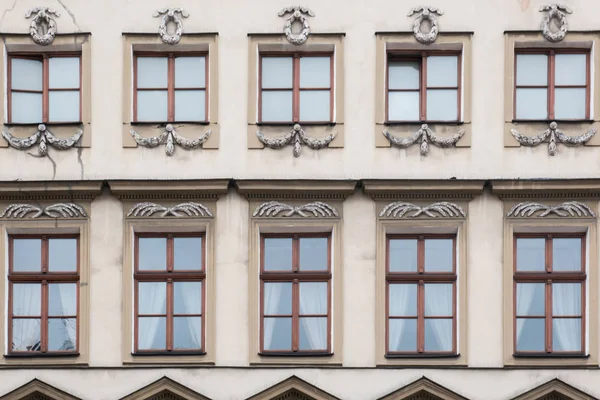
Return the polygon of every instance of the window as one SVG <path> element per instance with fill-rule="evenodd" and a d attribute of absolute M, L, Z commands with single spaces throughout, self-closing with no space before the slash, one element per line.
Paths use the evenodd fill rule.
<path fill-rule="evenodd" d="M 589 51 L 554 51 L 538 51 L 533 50 L 526 52 L 518 52 L 515 56 L 515 93 L 514 118 L 518 120 L 581 120 L 590 118 L 590 72 Z"/>
<path fill-rule="evenodd" d="M 206 82 L 208 81 L 207 54 L 168 54 L 136 53 L 134 59 L 134 121 L 139 122 L 207 122 L 208 108 L 208 90 Z"/>
<path fill-rule="evenodd" d="M 9 271 L 8 275 L 9 293 L 9 321 L 8 338 L 10 355 L 33 355 L 70 353 L 77 354 L 79 347 L 78 335 L 79 319 L 78 305 L 79 293 L 79 237 L 75 235 L 61 235 L 35 236 L 15 235 L 9 237 Z"/>
<path fill-rule="evenodd" d="M 9 80 L 8 85 L 9 89 L 8 114 L 9 123 L 33 124 L 38 123 L 74 123 L 81 121 L 81 64 L 80 55 L 76 54 L 69 55 L 65 54 L 55 55 L 28 55 L 10 54 L 8 58 Z"/>
<path fill-rule="evenodd" d="M 333 74 L 333 59 L 330 53 L 321 55 L 316 54 L 304 55 L 297 56 L 287 55 L 262 55 L 260 59 L 260 74 L 259 121 L 266 123 L 327 123 L 333 121 L 333 92 L 332 88 Z"/>
<path fill-rule="evenodd" d="M 135 353 L 173 352 L 202 353 L 204 349 L 204 317 L 205 267 L 204 263 L 205 243 L 203 234 L 136 234 L 136 240 L 134 284 L 135 288 Z"/>
<path fill-rule="evenodd" d="M 290 354 L 331 353 L 330 333 L 331 329 L 331 275 L 330 234 L 305 234 L 303 235 L 261 235 L 261 352 Z"/>
<path fill-rule="evenodd" d="M 585 347 L 585 286 L 586 280 L 584 235 L 516 235 L 514 239 L 514 277 L 515 353 L 524 355 L 557 353 L 564 354 L 582 354 Z"/>
<path fill-rule="evenodd" d="M 461 54 L 454 52 L 425 52 L 418 55 L 388 53 L 386 121 L 391 122 L 430 122 L 459 121 L 461 117 Z"/>
<path fill-rule="evenodd" d="M 456 236 L 442 235 L 414 236 L 398 235 L 388 235 L 387 240 L 387 257 L 386 276 L 387 298 L 387 355 L 456 354 L 456 349 Z"/>

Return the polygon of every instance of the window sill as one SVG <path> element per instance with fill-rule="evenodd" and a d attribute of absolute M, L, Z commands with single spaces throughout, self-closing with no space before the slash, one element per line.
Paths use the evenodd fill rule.
<path fill-rule="evenodd" d="M 333 357 L 334 353 L 322 352 L 314 352 L 310 353 L 296 352 L 270 352 L 266 353 L 257 353 L 261 357 L 317 357 Z"/>
<path fill-rule="evenodd" d="M 404 126 L 409 125 L 430 124 L 438 125 L 457 126 L 464 125 L 464 121 L 385 121 L 382 125 L 393 126 Z"/>
<path fill-rule="evenodd" d="M 39 359 L 52 358 L 76 358 L 80 356 L 80 353 L 37 353 L 35 354 L 8 354 L 4 355 L 4 359 L 30 359 L 35 358 Z"/>
<path fill-rule="evenodd" d="M 516 359 L 541 359 L 545 358 L 558 359 L 589 359 L 591 355 L 579 354 L 571 354 L 549 353 L 543 353 L 521 354 L 516 354 L 511 355 Z"/>
<path fill-rule="evenodd" d="M 155 126 L 153 125 L 165 126 L 169 124 L 174 125 L 210 125 L 210 121 L 132 121 L 129 125 L 136 126 Z"/>
<path fill-rule="evenodd" d="M 5 121 L 4 126 L 9 127 L 37 127 L 42 124 L 48 127 L 65 126 L 74 126 L 81 125 L 84 123 L 81 121 L 72 121 L 70 122 L 48 122 L 26 123 L 10 123 L 6 122 Z"/>
<path fill-rule="evenodd" d="M 208 353 L 205 352 L 189 351 L 176 351 L 171 352 L 147 352 L 131 353 L 132 357 L 163 357 L 184 356 L 204 356 Z"/>
<path fill-rule="evenodd" d="M 300 121 L 296 122 L 257 122 L 256 125 L 259 126 L 273 126 L 292 127 L 296 124 L 303 126 L 335 126 L 337 122 L 328 122 L 330 121 L 323 122 L 319 121 L 311 122 L 305 122 Z"/>
<path fill-rule="evenodd" d="M 524 123 L 522 124 L 529 123 L 538 123 L 549 124 L 553 122 L 557 123 L 592 123 L 595 121 L 592 119 L 542 119 L 536 120 L 518 119 L 514 119 L 510 122 L 515 123 Z"/>
<path fill-rule="evenodd" d="M 387 359 L 456 359 L 460 358 L 460 354 L 405 354 L 407 355 L 401 354 L 386 354 L 385 357 Z"/>

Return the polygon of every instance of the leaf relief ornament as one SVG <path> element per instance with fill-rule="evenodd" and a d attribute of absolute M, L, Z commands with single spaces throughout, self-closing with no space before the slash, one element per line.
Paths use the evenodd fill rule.
<path fill-rule="evenodd" d="M 434 145 L 441 148 L 447 148 L 455 146 L 457 142 L 461 139 L 465 132 L 464 130 L 460 130 L 449 138 L 443 138 L 436 136 L 434 132 L 429 128 L 428 124 L 422 124 L 420 129 L 411 136 L 404 138 L 400 138 L 393 135 L 385 129 L 382 133 L 390 142 L 394 146 L 402 148 L 407 148 L 420 141 L 420 151 L 421 155 L 426 156 L 429 151 L 429 142 Z"/>
<path fill-rule="evenodd" d="M 212 217 L 213 215 L 207 207 L 199 203 L 191 202 L 182 203 L 171 207 L 165 206 L 150 202 L 142 202 L 134 205 L 128 212 L 127 217 L 149 217 L 156 213 L 161 213 L 160 217 L 165 217 L 169 216 L 178 217 Z"/>
<path fill-rule="evenodd" d="M 296 45 L 300 45 L 306 42 L 310 33 L 310 28 L 307 16 L 313 17 L 316 15 L 309 8 L 296 5 L 282 9 L 278 14 L 279 17 L 283 17 L 288 14 L 290 14 L 284 25 L 284 34 L 289 42 Z M 293 23 L 297 21 L 302 24 L 302 29 L 298 34 L 293 33 Z"/>
<path fill-rule="evenodd" d="M 163 42 L 171 45 L 176 44 L 180 41 L 183 31 L 183 24 L 182 18 L 187 18 L 190 16 L 183 8 L 164 8 L 156 11 L 153 16 L 157 18 L 161 17 L 161 22 L 159 26 L 159 34 Z M 168 34 L 167 28 L 168 22 L 173 22 L 176 26 L 174 34 Z M 181 15 L 181 19 L 177 14 Z"/>
<path fill-rule="evenodd" d="M 533 217 L 534 215 L 537 217 L 545 217 L 551 214 L 554 214 L 560 217 L 595 217 L 595 213 L 590 207 L 583 203 L 576 201 L 570 201 L 554 206 L 546 205 L 533 202 L 524 202 L 514 205 L 507 214 L 507 217 Z"/>
<path fill-rule="evenodd" d="M 556 143 L 562 143 L 568 146 L 581 146 L 590 140 L 597 132 L 596 128 L 592 128 L 587 132 L 578 136 L 571 136 L 565 135 L 562 131 L 558 129 L 556 122 L 551 122 L 548 129 L 536 136 L 526 136 L 520 133 L 515 129 L 511 129 L 512 136 L 523 146 L 533 147 L 545 142 L 549 143 L 548 150 L 548 154 L 551 156 L 555 156 L 557 151 Z"/>
<path fill-rule="evenodd" d="M 424 215 L 434 218 L 438 217 L 453 218 L 465 218 L 466 214 L 460 206 L 454 203 L 446 202 L 439 202 L 433 203 L 427 206 L 419 206 L 411 203 L 403 202 L 394 202 L 385 206 L 379 214 L 379 217 L 390 218 L 401 218 L 406 217 L 415 218 Z M 409 212 L 413 212 L 412 214 L 408 215 Z"/>
<path fill-rule="evenodd" d="M 46 156 L 48 152 L 48 145 L 60 150 L 65 150 L 74 147 L 83 134 L 83 130 L 77 131 L 72 137 L 68 138 L 60 139 L 53 135 L 47 128 L 45 124 L 39 124 L 38 129 L 34 134 L 26 138 L 17 138 L 4 129 L 1 134 L 11 147 L 20 150 L 24 150 L 38 144 L 38 154 L 41 156 Z"/>
<path fill-rule="evenodd" d="M 296 158 L 300 156 L 302 147 L 300 146 L 303 144 L 314 150 L 318 150 L 328 146 L 333 141 L 338 132 L 334 132 L 322 138 L 312 138 L 307 135 L 299 124 L 295 124 L 290 132 L 283 136 L 278 138 L 269 138 L 259 131 L 256 132 L 259 141 L 267 147 L 274 149 L 280 149 L 293 142 L 293 154 Z"/>
<path fill-rule="evenodd" d="M 419 6 L 421 7 L 412 8 L 409 12 L 407 16 L 410 17 L 417 13 L 418 15 L 413 22 L 413 32 L 416 40 L 420 43 L 428 45 L 433 43 L 437 38 L 439 31 L 438 23 L 436 15 L 440 16 L 443 15 L 443 11 L 438 8 L 426 6 Z M 421 28 L 425 20 L 430 24 L 430 32 L 424 33 Z"/>
<path fill-rule="evenodd" d="M 557 4 L 550 4 L 546 5 L 542 5 L 539 10 L 541 12 L 547 12 L 542 19 L 541 26 L 543 37 L 547 40 L 554 43 L 562 41 L 566 36 L 568 29 L 568 25 L 567 14 L 571 14 L 572 10 L 568 6 Z M 559 23 L 558 29 L 554 32 L 551 27 L 551 23 L 553 19 L 557 20 Z"/>
<path fill-rule="evenodd" d="M 295 215 L 302 217 L 321 217 L 325 218 L 338 217 L 338 213 L 335 208 L 326 203 L 318 201 L 309 203 L 299 206 L 295 206 L 275 201 L 269 201 L 258 206 L 254 212 L 252 217 L 274 217 L 278 216 L 285 217 L 291 217 Z"/>
<path fill-rule="evenodd" d="M 57 203 L 46 207 L 42 207 L 29 204 L 12 204 L 6 207 L 0 216 L 0 218 L 25 218 L 28 214 L 35 213 L 29 218 L 38 218 L 44 216 L 52 218 L 70 218 L 87 217 L 85 210 L 77 204 L 73 203 Z"/>
<path fill-rule="evenodd" d="M 187 150 L 192 150 L 201 147 L 206 141 L 212 133 L 211 130 L 206 131 L 205 133 L 196 139 L 192 140 L 187 139 L 177 134 L 174 128 L 171 124 L 167 124 L 164 132 L 157 136 L 146 138 L 140 135 L 132 129 L 130 133 L 138 145 L 148 148 L 153 148 L 166 143 L 165 151 L 168 156 L 173 156 L 175 149 L 175 145 L 178 145 Z"/>
<path fill-rule="evenodd" d="M 30 34 L 34 42 L 39 45 L 46 46 L 52 43 L 55 37 L 57 30 L 57 26 L 55 21 L 51 16 L 60 17 L 60 13 L 55 10 L 55 9 L 47 7 L 36 7 L 26 12 L 25 17 L 27 20 L 33 16 L 33 19 L 30 24 Z"/>

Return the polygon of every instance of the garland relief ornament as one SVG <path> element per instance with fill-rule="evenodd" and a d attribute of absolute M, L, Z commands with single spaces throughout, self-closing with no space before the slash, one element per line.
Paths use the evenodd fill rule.
<path fill-rule="evenodd" d="M 303 143 L 314 150 L 319 150 L 329 145 L 337 135 L 337 131 L 323 138 L 317 139 L 307 136 L 306 134 L 299 124 L 295 124 L 290 132 L 284 136 L 279 138 L 267 138 L 262 132 L 258 131 L 256 133 L 259 140 L 262 143 L 267 147 L 274 149 L 280 149 L 293 142 L 293 153 L 294 157 L 299 157 L 301 153 L 301 143 Z"/>
<path fill-rule="evenodd" d="M 567 34 L 568 26 L 567 14 L 571 14 L 572 10 L 567 6 L 556 4 L 542 5 L 539 10 L 541 12 L 547 11 L 542 20 L 541 24 L 542 34 L 545 39 L 551 42 L 559 42 L 563 40 Z M 556 19 L 560 24 L 557 31 L 553 32 L 550 26 L 552 19 Z"/>
<path fill-rule="evenodd" d="M 38 218 L 42 216 L 53 218 L 70 218 L 87 217 L 85 210 L 80 205 L 73 203 L 57 203 L 46 207 L 42 207 L 29 204 L 12 204 L 6 207 L 0 216 L 0 218 L 23 218 L 32 212 L 36 213 L 29 218 Z"/>
<path fill-rule="evenodd" d="M 429 151 L 429 142 L 436 146 L 443 148 L 448 148 L 456 145 L 465 132 L 464 130 L 460 130 L 450 138 L 441 138 L 435 135 L 433 131 L 428 126 L 428 124 L 422 124 L 420 129 L 411 136 L 404 138 L 399 138 L 393 135 L 387 130 L 383 130 L 383 135 L 389 140 L 392 145 L 402 148 L 406 148 L 414 144 L 419 140 L 421 141 L 420 150 L 421 155 L 426 156 Z"/>
<path fill-rule="evenodd" d="M 205 133 L 195 140 L 189 140 L 177 134 L 174 128 L 170 123 L 165 128 L 165 132 L 161 133 L 160 135 L 148 138 L 144 138 L 132 129 L 130 133 L 138 145 L 149 148 L 153 148 L 166 143 L 165 151 L 168 156 L 172 156 L 174 153 L 174 144 L 177 144 L 187 150 L 191 150 L 199 148 L 208 139 L 211 134 L 211 130 L 206 131 Z"/>
<path fill-rule="evenodd" d="M 161 17 L 161 22 L 159 26 L 159 34 L 163 42 L 167 44 L 176 44 L 180 41 L 183 30 L 183 22 L 181 18 L 179 18 L 177 14 L 180 14 L 182 18 L 186 18 L 190 15 L 182 8 L 164 8 L 158 10 L 153 16 L 157 18 Z M 176 24 L 176 32 L 172 35 L 168 34 L 167 29 L 167 24 L 171 21 Z"/>
<path fill-rule="evenodd" d="M 321 217 L 325 218 L 338 217 L 338 213 L 335 208 L 326 203 L 318 201 L 309 203 L 299 206 L 294 206 L 276 201 L 269 201 L 258 206 L 254 212 L 252 217 L 275 217 L 283 212 L 282 217 L 291 217 L 295 215 L 302 217 Z"/>
<path fill-rule="evenodd" d="M 160 218 L 169 216 L 178 217 L 212 217 L 213 215 L 207 207 L 199 203 L 189 202 L 179 204 L 172 207 L 168 207 L 150 202 L 142 202 L 134 205 L 128 212 L 127 217 L 148 217 L 158 212 L 161 212 Z"/>
<path fill-rule="evenodd" d="M 48 152 L 48 144 L 60 150 L 65 150 L 73 147 L 79 140 L 83 134 L 83 130 L 79 130 L 70 138 L 60 139 L 53 135 L 47 128 L 45 124 L 39 124 L 38 129 L 32 136 L 25 138 L 18 138 L 14 136 L 7 131 L 2 131 L 2 135 L 11 147 L 20 150 L 24 150 L 29 148 L 38 143 L 38 152 L 40 156 L 46 156 Z"/>
<path fill-rule="evenodd" d="M 291 14 L 286 20 L 284 27 L 284 33 L 289 42 L 296 45 L 300 45 L 307 41 L 310 32 L 310 28 L 307 16 L 314 17 L 316 14 L 306 7 L 298 6 L 292 6 L 282 9 L 278 14 L 279 17 L 283 17 L 287 14 Z M 296 34 L 292 33 L 292 26 L 295 21 L 299 21 L 302 25 L 302 29 L 300 33 Z"/>
<path fill-rule="evenodd" d="M 539 212 L 536 216 L 539 217 L 545 217 L 550 214 L 554 214 L 561 217 L 595 217 L 595 213 L 590 207 L 583 203 L 575 201 L 570 201 L 554 206 L 546 205 L 533 202 L 524 202 L 514 205 L 507 214 L 507 217 L 532 217 Z"/>
<path fill-rule="evenodd" d="M 378 217 L 391 218 L 399 218 L 406 217 L 415 218 L 424 215 L 434 218 L 438 217 L 455 218 L 465 218 L 466 214 L 460 206 L 454 203 L 446 202 L 438 202 L 422 207 L 411 203 L 403 202 L 394 202 L 385 206 L 380 213 Z M 415 212 L 407 216 L 407 213 L 411 212 Z"/>
<path fill-rule="evenodd" d="M 413 22 L 413 30 L 415 38 L 418 42 L 428 45 L 434 43 L 439 33 L 438 23 L 436 15 L 443 16 L 443 11 L 437 8 L 426 6 L 421 6 L 416 8 L 412 8 L 409 12 L 407 16 L 410 17 L 415 14 L 419 14 L 418 15 Z M 425 33 L 422 32 L 421 27 L 423 21 L 428 21 L 431 26 L 429 32 Z"/>
<path fill-rule="evenodd" d="M 584 144 L 587 142 L 596 134 L 597 130 L 594 127 L 584 134 L 577 136 L 571 136 L 565 135 L 562 131 L 558 129 L 556 122 L 551 122 L 548 129 L 536 136 L 531 137 L 523 135 L 515 129 L 511 129 L 511 133 L 516 140 L 522 145 L 531 147 L 536 146 L 544 142 L 549 142 L 548 153 L 551 156 L 556 155 L 557 148 L 556 145 L 557 142 L 570 146 L 579 146 Z"/>
<path fill-rule="evenodd" d="M 25 17 L 27 20 L 33 16 L 30 26 L 30 34 L 33 41 L 37 44 L 44 46 L 51 44 L 55 37 L 57 30 L 57 26 L 52 16 L 60 17 L 60 13 L 53 9 L 48 7 L 36 7 L 26 12 Z M 46 33 L 40 33 L 44 31 Z"/>

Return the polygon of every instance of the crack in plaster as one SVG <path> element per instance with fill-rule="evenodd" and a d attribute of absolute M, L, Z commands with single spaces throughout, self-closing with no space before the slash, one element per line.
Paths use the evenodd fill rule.
<path fill-rule="evenodd" d="M 4 10 L 0 19 L 0 29 L 2 26 L 2 24 L 6 16 L 6 14 L 14 10 L 16 6 L 16 5 L 19 0 L 14 0 L 13 4 L 11 7 Z"/>
<path fill-rule="evenodd" d="M 57 0 L 57 1 L 65 10 L 68 13 L 77 29 L 77 32 L 81 32 L 82 31 L 76 20 L 74 13 L 64 4 L 62 0 Z"/>

